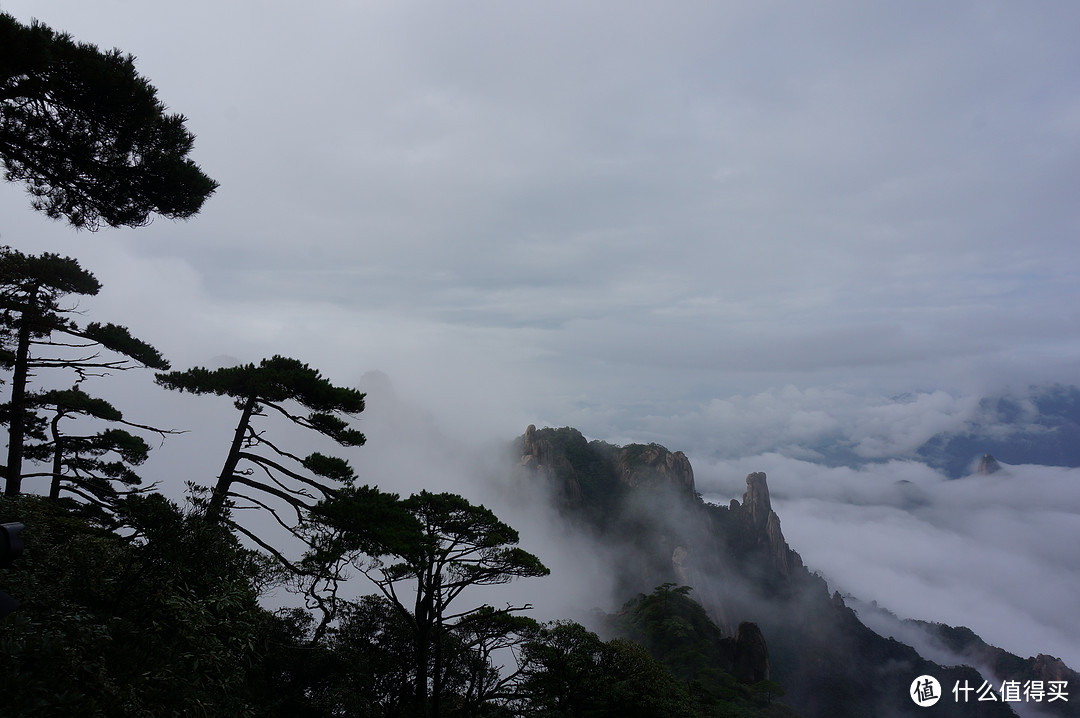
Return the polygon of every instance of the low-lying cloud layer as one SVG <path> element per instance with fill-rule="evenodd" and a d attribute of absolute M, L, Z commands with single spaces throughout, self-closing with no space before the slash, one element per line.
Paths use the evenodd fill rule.
<path fill-rule="evenodd" d="M 1075 621 L 1080 585 L 1080 557 L 1074 549 L 1080 536 L 1080 470 L 1037 466 L 1007 466 L 998 473 L 951 480 L 919 463 L 900 460 L 861 468 L 828 467 L 771 453 L 730 461 L 696 463 L 698 488 L 708 500 L 725 500 L 740 493 L 744 476 L 751 471 L 767 471 L 774 504 L 789 544 L 800 553 L 809 568 L 820 572 L 833 589 L 879 605 L 901 616 L 970 627 L 988 642 L 1025 657 L 1039 653 L 1055 654 L 1072 666 L 1080 664 L 1080 632 Z"/>

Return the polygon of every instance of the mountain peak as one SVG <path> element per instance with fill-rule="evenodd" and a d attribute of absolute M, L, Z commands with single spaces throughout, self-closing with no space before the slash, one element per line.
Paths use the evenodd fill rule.
<path fill-rule="evenodd" d="M 749 514 L 752 524 L 758 527 L 764 528 L 772 511 L 766 474 L 762 472 L 753 472 L 746 477 L 747 490 L 743 495 L 743 506 Z"/>
<path fill-rule="evenodd" d="M 1002 470 L 1000 465 L 991 454 L 987 453 L 982 456 L 976 468 L 975 473 L 979 475 L 989 475 Z"/>

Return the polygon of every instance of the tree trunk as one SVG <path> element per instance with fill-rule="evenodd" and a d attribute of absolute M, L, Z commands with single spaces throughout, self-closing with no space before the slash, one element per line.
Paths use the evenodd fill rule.
<path fill-rule="evenodd" d="M 207 521 L 211 523 L 218 523 L 221 518 L 227 496 L 233 480 L 250 419 L 256 404 L 256 397 L 253 395 L 248 397 L 243 409 L 241 418 L 236 428 L 230 450 L 216 485 L 213 490 L 206 514 Z"/>
<path fill-rule="evenodd" d="M 62 475 L 62 463 L 63 451 L 62 438 L 59 433 L 58 426 L 60 420 L 64 415 L 59 408 L 50 425 L 53 444 L 52 476 L 49 497 L 53 502 L 59 499 Z"/>
<path fill-rule="evenodd" d="M 415 689 L 415 696 L 416 714 L 427 718 L 429 705 L 428 692 L 430 637 L 429 627 L 420 625 L 418 629 L 415 645 L 416 674 Z"/>
<path fill-rule="evenodd" d="M 429 685 L 433 619 L 432 614 L 432 581 L 429 569 L 423 569 L 418 573 L 417 594 L 414 613 L 416 630 L 415 639 L 415 651 L 416 673 L 415 687 L 416 715 L 428 718 L 430 714 Z"/>
<path fill-rule="evenodd" d="M 7 460 L 5 496 L 18 496 L 21 492 L 22 467 L 26 419 L 26 385 L 28 378 L 28 368 L 30 337 L 30 323 L 27 317 L 23 315 L 19 328 L 10 406 L 9 441 Z M 27 304 L 32 303 L 37 294 L 35 290 Z"/>
<path fill-rule="evenodd" d="M 443 643 L 443 630 L 441 604 L 441 572 L 437 572 L 434 578 L 435 587 L 432 604 L 435 621 L 435 629 L 433 637 L 433 657 L 432 696 L 431 703 L 433 716 L 439 716 L 443 679 L 442 653 Z"/>

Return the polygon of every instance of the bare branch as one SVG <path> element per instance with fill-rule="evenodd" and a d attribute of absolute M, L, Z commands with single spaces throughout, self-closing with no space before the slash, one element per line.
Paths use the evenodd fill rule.
<path fill-rule="evenodd" d="M 326 485 L 297 473 L 266 457 L 241 451 L 240 456 L 263 466 L 269 466 L 294 479 L 314 487 L 327 496 L 332 496 L 338 493 L 333 487 Z"/>
<path fill-rule="evenodd" d="M 256 506 L 240 507 L 234 507 L 242 510 L 247 509 L 261 508 L 267 510 L 279 525 L 286 530 L 292 535 L 302 540 L 304 539 L 298 532 L 296 527 L 290 525 L 284 521 L 273 507 L 252 497 L 231 491 L 227 494 L 234 498 L 242 499 L 250 502 Z M 302 520 L 302 515 L 296 507 L 290 505 L 297 513 L 298 520 Z"/>
<path fill-rule="evenodd" d="M 285 568 L 294 573 L 301 573 L 299 569 L 276 549 L 259 538 L 254 534 L 235 522 L 229 521 L 230 526 L 247 537 L 269 553 L 279 561 Z"/>
<path fill-rule="evenodd" d="M 301 508 L 309 510 L 314 506 L 306 504 L 293 494 L 281 491 L 265 484 L 251 480 L 246 477 L 234 475 L 233 482 L 240 483 L 255 489 L 275 496 L 297 509 Z"/>
<path fill-rule="evenodd" d="M 281 449 L 269 440 L 262 437 L 260 432 L 258 439 L 259 444 L 268 446 L 280 456 L 294 460 L 298 463 L 302 463 L 303 459 L 296 455 Z"/>

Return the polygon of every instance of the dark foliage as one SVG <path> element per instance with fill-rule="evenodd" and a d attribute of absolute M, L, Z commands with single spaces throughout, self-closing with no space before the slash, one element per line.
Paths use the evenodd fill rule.
<path fill-rule="evenodd" d="M 523 669 L 517 708 L 525 715 L 556 718 L 578 716 L 622 718 L 689 718 L 697 715 L 686 689 L 638 644 L 621 639 L 605 642 L 579 624 L 571 622 L 559 622 L 547 625 L 535 639 L 526 643 L 523 650 Z"/>
<path fill-rule="evenodd" d="M 218 186 L 188 157 L 195 141 L 181 114 L 169 114 L 150 83 L 136 72 L 133 57 L 114 50 L 103 52 L 91 44 L 78 42 L 39 23 L 25 26 L 6 13 L 0 13 L 0 156 L 5 166 L 5 180 L 26 183 L 34 208 L 53 218 L 65 217 L 76 228 L 146 225 L 154 213 L 175 219 L 184 219 L 196 214 Z"/>
<path fill-rule="evenodd" d="M 703 607 L 689 596 L 690 587 L 665 584 L 647 595 L 641 595 L 629 602 L 616 614 L 608 617 L 607 626 L 612 632 L 640 644 L 684 685 L 698 712 L 710 715 L 759 715 L 775 698 L 784 694 L 784 688 L 772 681 L 762 681 L 752 684 L 739 682 L 733 673 L 736 660 L 737 647 L 734 639 L 725 636 L 709 617 Z M 769 708 L 768 715 L 794 716 L 794 711 L 778 705 Z"/>
<path fill-rule="evenodd" d="M 21 600 L 20 609 L 0 622 L 0 689 L 6 716 L 254 716 L 256 701 L 247 687 L 247 672 L 259 659 L 257 639 L 266 618 L 256 602 L 258 589 L 269 577 L 264 560 L 239 546 L 228 533 L 185 514 L 158 495 L 125 499 L 121 506 L 130 534 L 126 539 L 92 522 L 70 515 L 64 505 L 34 497 L 0 499 L 0 519 L 23 521 L 26 547 L 22 557 L 0 575 L 4 589 Z"/>

